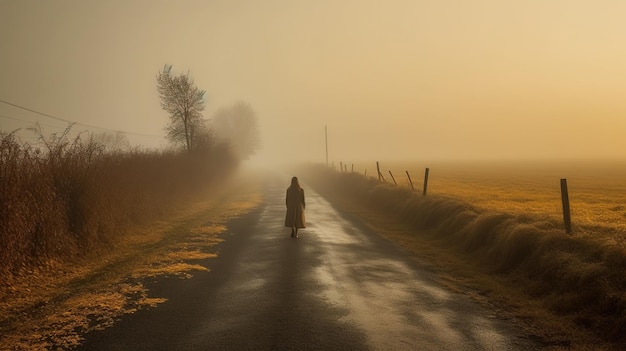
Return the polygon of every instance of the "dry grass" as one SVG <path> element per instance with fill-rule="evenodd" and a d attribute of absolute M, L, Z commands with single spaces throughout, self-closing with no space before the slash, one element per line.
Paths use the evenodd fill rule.
<path fill-rule="evenodd" d="M 13 135 L 0 132 L 0 263 L 0 348 L 9 350 L 66 349 L 79 342 L 81 333 L 108 325 L 120 315 L 160 302 L 160 298 L 150 298 L 137 279 L 164 274 L 188 277 L 193 271 L 206 269 L 196 263 L 186 261 L 213 256 L 204 249 L 216 244 L 215 234 L 222 230 L 223 214 L 232 215 L 237 212 L 224 205 L 234 203 L 207 192 L 226 182 L 236 169 L 237 161 L 223 145 L 217 145 L 192 153 L 132 150 L 110 151 L 90 138 L 81 136 L 69 140 L 67 132 L 41 139 L 39 147 L 21 143 Z M 205 225 L 207 219 L 216 222 L 216 226 Z M 205 222 L 197 223 L 198 217 Z"/>
<path fill-rule="evenodd" d="M 481 162 L 451 162 L 411 163 L 381 163 L 381 171 L 386 177 L 387 182 L 391 182 L 388 171 L 393 173 L 400 187 L 409 188 L 406 170 L 411 176 L 415 187 L 420 193 L 423 186 L 424 168 L 430 167 L 428 194 L 453 197 L 469 203 L 478 208 L 488 211 L 530 216 L 556 222 L 562 222 L 562 209 L 560 189 L 560 178 L 568 178 L 568 183 L 571 212 L 575 235 L 610 245 L 626 248 L 626 161 L 591 161 Z M 375 162 L 370 164 L 368 174 L 370 178 L 376 175 Z M 354 169 L 363 172 L 367 164 L 357 164 Z"/>
<path fill-rule="evenodd" d="M 42 148 L 19 143 L 13 135 L 0 133 L 0 262 L 0 279 L 10 286 L 14 280 L 42 269 L 56 261 L 71 260 L 118 239 L 130 226 L 147 222 L 160 217 L 180 204 L 191 199 L 200 190 L 224 178 L 235 168 L 236 162 L 226 149 L 216 148 L 197 154 L 132 150 L 121 152 L 109 152 L 101 145 L 92 140 L 79 137 L 70 141 L 65 134 L 42 140 Z"/>
<path fill-rule="evenodd" d="M 517 207 L 495 208 L 497 202 L 492 202 L 486 193 L 493 192 L 493 183 L 489 182 L 481 187 L 469 185 L 466 189 L 479 190 L 472 196 L 467 191 L 467 200 L 443 192 L 433 177 L 433 190 L 426 198 L 405 188 L 384 184 L 357 174 L 339 173 L 320 166 L 313 166 L 300 173 L 312 175 L 310 181 L 321 193 L 332 194 L 366 206 L 368 210 L 387 216 L 410 229 L 403 234 L 409 238 L 413 237 L 449 252 L 467 265 L 497 280 L 502 280 L 510 291 L 515 291 L 527 301 L 540 306 L 552 316 L 572 325 L 594 333 L 598 338 L 617 343 L 626 343 L 626 251 L 622 245 L 620 224 L 611 226 L 605 223 L 577 224 L 574 235 L 566 235 L 557 217 L 529 213 Z M 509 192 L 513 197 L 527 202 L 529 197 L 520 190 Z M 560 199 L 557 177 L 556 197 Z M 501 194 L 507 193 L 501 182 Z M 549 203 L 544 199 L 539 202 L 543 204 Z"/>
<path fill-rule="evenodd" d="M 69 349 L 81 343 L 83 335 L 90 331 L 108 327 L 124 314 L 133 313 L 139 309 L 153 307 L 166 300 L 157 296 L 151 296 L 142 283 L 148 278 L 168 276 L 185 279 L 206 268 L 199 262 L 216 256 L 213 246 L 222 241 L 218 235 L 224 231 L 226 220 L 245 214 L 260 203 L 261 198 L 257 183 L 249 182 L 249 177 L 239 176 L 221 184 L 219 189 L 209 189 L 196 194 L 200 201 L 188 202 L 156 221 L 140 225 L 135 225 L 105 249 L 93 251 L 74 262 L 55 263 L 45 270 L 34 270 L 22 278 L 16 279 L 10 288 L 0 294 L 0 350 L 34 350 Z"/>

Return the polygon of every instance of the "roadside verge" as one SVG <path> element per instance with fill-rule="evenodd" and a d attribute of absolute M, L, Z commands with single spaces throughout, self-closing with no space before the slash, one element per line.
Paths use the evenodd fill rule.
<path fill-rule="evenodd" d="M 377 232 L 399 243 L 413 253 L 414 259 L 439 273 L 451 288 L 467 294 L 517 321 L 554 350 L 604 350 L 623 349 L 624 321 L 621 304 L 625 261 L 617 248 L 599 248 L 578 238 L 572 238 L 556 230 L 554 223 L 536 222 L 529 216 L 517 217 L 509 214 L 485 212 L 455 198 L 436 196 L 418 196 L 410 191 L 372 180 L 355 173 L 337 172 L 321 165 L 307 165 L 297 171 L 308 176 L 308 183 L 335 205 L 360 218 Z"/>
<path fill-rule="evenodd" d="M 194 271 L 207 269 L 193 261 L 217 256 L 213 246 L 223 240 L 220 236 L 228 220 L 245 214 L 262 204 L 260 180 L 245 172 L 239 172 L 230 179 L 198 196 L 199 200 L 156 222 L 136 227 L 112 245 L 98 249 L 78 262 L 62 266 L 58 264 L 41 271 L 34 271 L 2 292 L 0 296 L 0 350 L 48 350 L 52 348 L 69 349 L 80 344 L 81 336 L 91 331 L 108 327 L 123 315 L 142 309 L 156 306 L 165 300 L 157 296 L 151 296 L 142 282 L 148 278 L 163 276 L 175 276 L 183 279 L 191 277 Z"/>

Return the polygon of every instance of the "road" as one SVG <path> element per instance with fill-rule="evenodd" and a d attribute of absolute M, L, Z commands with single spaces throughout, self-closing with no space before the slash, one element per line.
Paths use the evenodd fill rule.
<path fill-rule="evenodd" d="M 540 349 L 541 345 L 524 336 L 514 325 L 461 294 L 451 292 L 439 284 L 437 276 L 413 263 L 403 249 L 372 232 L 353 218 L 346 217 L 305 184 L 307 228 L 302 230 L 298 239 L 291 239 L 289 230 L 282 226 L 285 209 L 284 197 L 289 178 L 285 177 L 268 182 L 264 204 L 253 212 L 231 221 L 222 237 L 226 240 L 218 245 L 219 257 L 200 262 L 211 270 L 198 273 L 191 279 L 162 279 L 149 285 L 152 294 L 169 300 L 155 308 L 125 316 L 110 329 L 90 333 L 81 349 L 86 350 L 395 350 L 527 350 Z"/>

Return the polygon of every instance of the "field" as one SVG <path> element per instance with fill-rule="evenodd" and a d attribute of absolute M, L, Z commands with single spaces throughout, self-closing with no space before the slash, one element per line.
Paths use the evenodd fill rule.
<path fill-rule="evenodd" d="M 456 197 L 478 207 L 489 211 L 528 215 L 538 218 L 562 221 L 563 217 L 560 187 L 560 179 L 567 178 L 574 236 L 587 236 L 593 240 L 626 248 L 626 160 L 621 161 L 561 161 L 489 162 L 485 161 L 443 162 L 379 162 L 381 172 L 387 182 L 393 183 L 389 170 L 400 187 L 410 187 L 406 171 L 410 174 L 415 190 L 421 193 L 423 188 L 425 168 L 429 167 L 428 194 Z M 354 171 L 372 177 L 376 177 L 376 162 L 354 163 Z M 352 171 L 352 164 L 347 164 L 347 171 Z"/>
<path fill-rule="evenodd" d="M 379 182 L 374 162 L 344 166 L 341 173 L 337 164 L 334 169 L 319 165 L 300 170 L 301 174 L 306 174 L 312 187 L 339 203 L 369 217 L 379 217 L 403 227 L 396 238 L 409 247 L 421 247 L 419 256 L 428 255 L 435 251 L 442 252 L 444 257 L 453 257 L 461 267 L 469 267 L 504 285 L 501 296 L 518 296 L 515 300 L 529 303 L 519 307 L 523 314 L 532 305 L 545 312 L 549 319 L 555 318 L 612 343 L 622 350 L 626 339 L 626 223 L 625 208 L 626 164 L 618 162 L 588 162 L 578 163 L 556 162 L 496 163 L 480 162 L 379 163 L 385 182 Z M 572 219 L 572 234 L 566 233 L 562 215 L 560 184 L 562 177 L 568 180 Z M 425 167 L 430 169 L 427 196 L 421 196 Z M 415 192 L 408 188 L 407 170 L 412 176 Z M 584 342 L 595 342 L 593 338 L 582 337 Z M 389 171 L 395 176 L 395 186 Z M 367 177 L 363 176 L 367 166 Z"/>

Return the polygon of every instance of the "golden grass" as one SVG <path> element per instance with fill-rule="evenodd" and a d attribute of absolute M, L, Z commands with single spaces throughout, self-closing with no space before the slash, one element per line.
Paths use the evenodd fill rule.
<path fill-rule="evenodd" d="M 568 186 L 573 227 L 576 236 L 587 237 L 591 240 L 626 249 L 626 160 L 615 161 L 579 161 L 471 162 L 433 162 L 429 163 L 419 162 L 381 162 L 381 171 L 386 177 L 387 182 L 391 182 L 387 173 L 390 169 L 400 187 L 409 188 L 409 183 L 405 171 L 409 172 L 416 190 L 421 193 L 423 187 L 424 169 L 430 167 L 428 194 L 454 197 L 467 202 L 478 208 L 490 211 L 532 216 L 558 222 L 563 220 L 560 186 L 560 178 L 568 179 Z M 369 166 L 368 177 L 376 176 L 375 161 Z M 361 162 L 354 169 L 364 170 L 367 164 Z"/>
<path fill-rule="evenodd" d="M 124 211 L 135 205 L 139 207 L 128 212 L 148 210 L 150 214 L 146 217 L 130 219 L 126 217 L 118 218 L 124 225 L 118 233 L 108 233 L 116 240 L 94 241 L 78 256 L 71 259 L 64 255 L 45 253 L 30 261 L 37 264 L 23 264 L 0 288 L 0 350 L 34 350 L 67 349 L 78 344 L 86 332 L 107 327 L 123 314 L 132 313 L 139 309 L 155 306 L 166 300 L 152 296 L 140 282 L 148 277 L 165 276 L 187 278 L 196 272 L 207 270 L 199 261 L 217 256 L 211 248 L 222 240 L 218 236 L 225 228 L 226 220 L 249 211 L 260 203 L 261 197 L 257 183 L 250 181 L 250 176 L 232 176 L 213 186 L 196 187 L 192 195 L 186 192 L 168 204 L 158 204 L 150 210 L 145 200 L 158 201 L 153 197 L 122 205 Z M 183 187 L 193 190 L 200 178 L 205 177 L 204 184 L 217 180 L 200 172 Z M 160 162 L 158 155 L 148 155 L 149 162 L 142 166 Z M 159 168 L 146 167 L 141 173 L 148 176 Z M 110 189 L 116 197 L 125 189 Z M 130 191 L 125 195 L 138 196 L 142 191 Z M 128 179 L 130 186 L 142 180 Z M 171 159 L 169 155 L 164 158 L 176 163 L 176 157 Z M 19 253 L 4 251 L 5 255 Z M 117 220 L 106 217 L 98 220 Z M 123 165 L 132 165 L 121 159 Z M 71 249 L 66 255 L 77 252 Z M 140 164 L 147 159 L 140 159 Z"/>
<path fill-rule="evenodd" d="M 0 262 L 0 279 L 9 283 L 33 270 L 45 268 L 46 262 L 58 260 L 71 260 L 100 247 L 116 241 L 128 227 L 157 219 L 181 203 L 188 201 L 208 186 L 226 177 L 236 168 L 237 162 L 227 149 L 217 147 L 197 153 L 130 150 L 111 152 L 91 139 L 78 138 L 69 141 L 66 135 L 52 137 L 48 140 L 42 138 L 43 148 L 20 143 L 13 135 L 0 132 Z"/>
<path fill-rule="evenodd" d="M 428 196 L 413 192 L 404 187 L 385 184 L 358 174 L 336 172 L 321 166 L 311 165 L 299 173 L 309 175 L 309 183 L 319 191 L 343 202 L 356 203 L 377 216 L 387 216 L 389 220 L 404 228 L 404 232 L 396 231 L 402 242 L 415 244 L 423 253 L 428 245 L 437 249 L 437 257 L 453 257 L 464 266 L 493 280 L 502 282 L 504 295 L 518 296 L 530 306 L 537 306 L 545 311 L 545 315 L 577 330 L 593 333 L 594 337 L 611 343 L 618 343 L 622 347 L 626 341 L 626 252 L 623 245 L 621 223 L 608 224 L 596 222 L 586 225 L 576 224 L 573 235 L 565 234 L 562 221 L 544 213 L 529 213 L 520 207 L 492 208 L 493 199 L 502 199 L 512 195 L 520 203 L 530 202 L 530 196 L 520 196 L 521 191 L 507 193 L 503 183 L 494 188 L 495 182 L 477 183 L 476 174 L 464 174 L 466 181 L 455 187 L 442 187 L 444 180 L 433 181 L 434 185 Z M 548 203 L 547 197 L 537 196 L 541 204 Z M 463 189 L 467 190 L 465 199 L 452 194 L 463 193 Z M 533 188 L 536 195 L 546 194 L 541 189 Z M 472 196 L 468 189 L 479 190 Z M 442 188 L 456 190 L 445 193 Z"/>
<path fill-rule="evenodd" d="M 102 290 L 95 293 L 86 293 L 68 298 L 62 305 L 62 312 L 50 314 L 45 314 L 34 320 L 23 321 L 23 325 L 27 325 L 29 330 L 22 333 L 13 333 L 3 336 L 0 350 L 35 350 L 68 349 L 78 346 L 82 340 L 81 332 L 102 329 L 112 325 L 115 319 L 121 315 L 134 312 L 139 308 L 154 307 L 165 299 L 147 297 L 147 290 L 140 284 L 120 284 L 106 290 Z M 131 297 L 135 302 L 128 304 Z"/>

